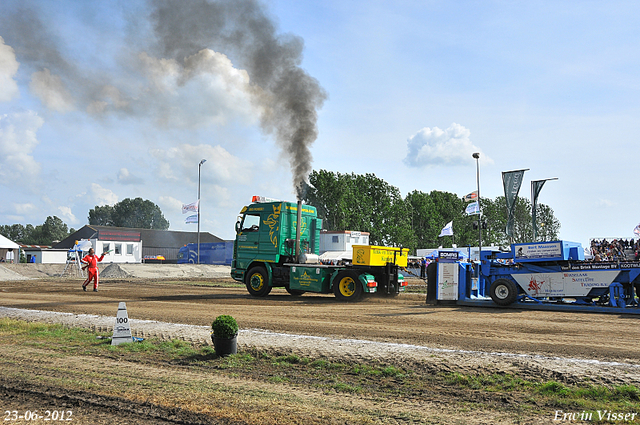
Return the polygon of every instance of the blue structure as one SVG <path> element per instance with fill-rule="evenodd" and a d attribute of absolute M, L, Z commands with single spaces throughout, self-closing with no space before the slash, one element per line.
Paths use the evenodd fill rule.
<path fill-rule="evenodd" d="M 233 258 L 233 241 L 224 241 L 226 242 L 206 243 L 200 243 L 200 264 L 226 265 L 230 266 Z M 184 246 L 179 250 L 177 262 L 179 264 L 185 264 L 189 263 L 193 264 L 197 264 L 198 247 L 196 243 L 192 243 Z"/>
<path fill-rule="evenodd" d="M 526 308 L 553 310 L 567 310 L 621 312 L 640 314 L 640 310 L 637 295 L 640 288 L 640 262 L 632 261 L 605 263 L 584 261 L 584 251 L 579 243 L 556 241 L 539 243 L 513 244 L 509 253 L 482 251 L 481 262 L 467 263 L 445 258 L 438 259 L 436 270 L 432 272 L 436 295 L 427 300 L 439 303 L 450 302 L 460 305 Z"/>

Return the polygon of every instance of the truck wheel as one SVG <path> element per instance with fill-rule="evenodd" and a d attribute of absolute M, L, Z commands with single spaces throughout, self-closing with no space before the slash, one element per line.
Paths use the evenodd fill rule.
<path fill-rule="evenodd" d="M 249 270 L 248 274 L 246 276 L 246 286 L 248 291 L 252 296 L 259 297 L 265 297 L 271 292 L 271 288 L 268 284 L 268 277 L 266 272 L 264 268 L 257 266 Z"/>
<path fill-rule="evenodd" d="M 285 287 L 286 290 L 290 295 L 295 296 L 299 296 L 303 295 L 306 291 L 300 290 L 290 289 L 289 287 Z"/>
<path fill-rule="evenodd" d="M 339 301 L 356 301 L 361 298 L 363 291 L 362 285 L 356 272 L 347 270 L 339 273 L 336 277 L 333 284 L 333 290 L 336 297 Z"/>
<path fill-rule="evenodd" d="M 502 278 L 503 279 L 498 279 L 494 282 L 492 284 L 490 288 L 490 295 L 493 301 L 497 304 L 501 306 L 506 306 L 511 304 L 516 301 L 518 295 L 518 291 L 515 283 L 511 280 Z"/>

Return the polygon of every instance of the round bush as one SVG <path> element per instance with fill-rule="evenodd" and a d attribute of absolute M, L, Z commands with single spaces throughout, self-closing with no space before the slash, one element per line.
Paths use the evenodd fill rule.
<path fill-rule="evenodd" d="M 238 332 L 238 326 L 236 320 L 232 316 L 226 315 L 220 315 L 213 321 L 212 326 L 212 331 L 214 336 L 218 338 L 232 338 L 236 336 Z"/>

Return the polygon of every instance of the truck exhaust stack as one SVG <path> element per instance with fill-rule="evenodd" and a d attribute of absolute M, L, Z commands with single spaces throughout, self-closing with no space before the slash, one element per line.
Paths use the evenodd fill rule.
<path fill-rule="evenodd" d="M 298 198 L 297 207 L 297 221 L 296 228 L 295 251 L 295 263 L 301 263 L 301 251 L 300 247 L 301 241 L 301 232 L 302 210 L 302 200 Z"/>

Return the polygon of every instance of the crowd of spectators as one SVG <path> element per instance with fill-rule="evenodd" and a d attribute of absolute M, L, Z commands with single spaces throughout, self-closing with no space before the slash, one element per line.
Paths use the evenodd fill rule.
<path fill-rule="evenodd" d="M 633 239 L 614 239 L 611 241 L 607 241 L 607 239 L 592 239 L 590 245 L 591 253 L 593 256 L 593 261 L 614 261 L 634 259 L 635 260 L 640 260 L 640 239 L 636 241 Z M 628 258 L 625 251 L 633 251 L 633 258 Z"/>

